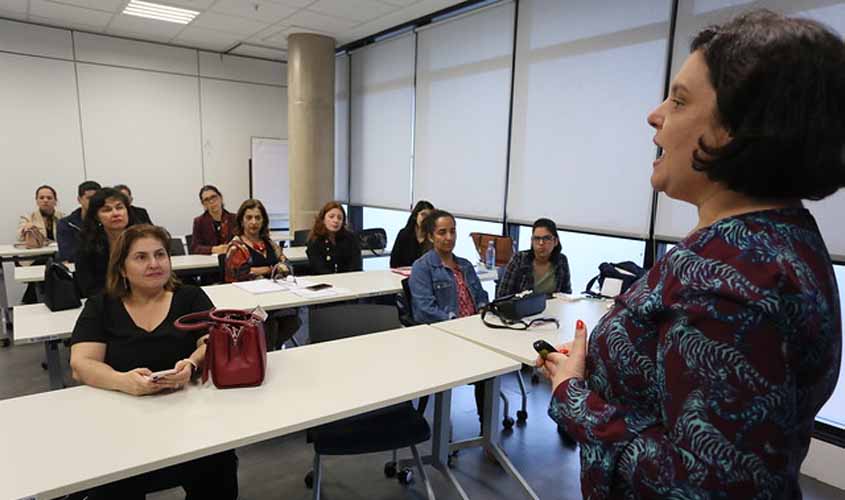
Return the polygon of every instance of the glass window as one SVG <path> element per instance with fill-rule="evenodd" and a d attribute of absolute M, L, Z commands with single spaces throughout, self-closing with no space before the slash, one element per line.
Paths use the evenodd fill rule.
<path fill-rule="evenodd" d="M 557 231 L 562 247 L 562 252 L 567 258 L 570 269 L 573 293 L 579 293 L 585 289 L 587 284 L 591 278 L 598 274 L 599 265 L 604 262 L 610 262 L 631 261 L 641 266 L 644 260 L 645 243 L 642 241 L 606 236 L 600 236 L 575 232 Z M 526 250 L 531 248 L 530 240 L 532 231 L 530 226 L 521 226 L 519 233 L 519 250 Z"/>
<path fill-rule="evenodd" d="M 410 211 L 392 210 L 367 207 L 363 207 L 363 225 L 365 229 L 372 228 L 384 228 L 387 234 L 387 242 L 386 249 L 390 252 L 398 232 L 405 226 Z M 373 257 L 367 258 L 365 253 L 363 263 L 363 267 L 365 271 L 374 270 L 388 269 L 390 264 L 389 257 Z"/>

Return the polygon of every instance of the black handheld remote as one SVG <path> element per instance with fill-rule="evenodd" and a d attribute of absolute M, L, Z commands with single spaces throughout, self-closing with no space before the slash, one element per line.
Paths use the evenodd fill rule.
<path fill-rule="evenodd" d="M 552 353 L 559 352 L 552 345 L 545 341 L 541 339 L 534 342 L 533 347 L 539 354 L 544 361 L 548 355 Z"/>

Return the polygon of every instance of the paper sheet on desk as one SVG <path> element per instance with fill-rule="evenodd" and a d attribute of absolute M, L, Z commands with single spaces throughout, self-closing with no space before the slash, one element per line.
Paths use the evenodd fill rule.
<path fill-rule="evenodd" d="M 348 289 L 336 288 L 333 287 L 319 290 L 313 290 L 306 288 L 299 288 L 291 289 L 291 292 L 303 298 L 317 298 L 333 296 L 343 294 L 350 293 Z"/>
<path fill-rule="evenodd" d="M 237 282 L 233 283 L 234 286 L 250 293 L 259 294 L 270 293 L 284 291 L 288 290 L 288 286 L 281 282 L 275 282 L 269 279 L 260 279 L 251 281 Z"/>

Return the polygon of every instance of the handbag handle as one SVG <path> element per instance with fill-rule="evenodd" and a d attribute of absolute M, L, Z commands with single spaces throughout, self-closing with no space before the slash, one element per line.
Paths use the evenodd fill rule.
<path fill-rule="evenodd" d="M 214 309 L 209 312 L 209 317 L 212 322 L 216 322 L 239 326 L 241 327 L 246 326 L 256 319 L 251 310 L 235 309 Z M 243 317 L 247 319 L 235 319 L 238 317 Z"/>
<path fill-rule="evenodd" d="M 184 331 L 195 331 L 209 328 L 212 323 L 220 323 L 233 325 L 241 327 L 249 325 L 251 320 L 254 318 L 252 311 L 239 309 L 212 309 L 204 311 L 187 314 L 180 317 L 174 322 L 174 326 L 179 330 Z M 238 317 L 244 317 L 248 319 L 235 319 Z"/>
<path fill-rule="evenodd" d="M 204 311 L 186 314 L 176 319 L 174 323 L 174 327 L 181 331 L 193 331 L 207 329 L 211 323 L 209 322 L 211 310 Z"/>

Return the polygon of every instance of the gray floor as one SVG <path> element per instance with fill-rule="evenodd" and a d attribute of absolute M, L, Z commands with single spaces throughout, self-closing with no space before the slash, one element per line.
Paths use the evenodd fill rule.
<path fill-rule="evenodd" d="M 566 499 L 580 499 L 578 472 L 579 468 L 577 449 L 567 447 L 560 441 L 554 425 L 545 413 L 549 395 L 548 385 L 542 384 L 534 386 L 528 385 L 528 423 L 503 437 L 502 444 L 507 454 L 541 498 Z M 302 433 L 249 446 L 239 450 L 241 498 L 247 500 L 272 499 L 310 499 L 310 491 L 305 488 L 302 477 L 309 471 L 313 454 Z M 389 453 L 350 457 L 326 457 L 324 461 L 323 498 L 327 500 L 388 499 L 424 499 L 425 495 L 418 480 L 409 487 L 402 486 L 394 479 L 386 479 L 381 471 Z M 0 399 L 47 391 L 47 374 L 40 366 L 43 356 L 43 347 L 39 344 L 0 349 Z M 514 482 L 497 466 L 486 461 L 479 449 L 461 451 L 453 471 L 472 499 L 512 499 L 521 498 Z M 453 412 L 455 438 L 471 437 L 479 433 L 471 386 L 454 390 Z M 805 500 L 845 499 L 845 492 L 804 476 L 802 483 Z M 437 472 L 427 469 L 439 499 L 458 498 L 447 486 Z M 515 412 L 520 399 L 514 376 L 508 376 L 503 386 L 512 404 L 511 413 Z M 157 500 L 184 499 L 180 490 L 169 490 L 148 496 Z M 405 451 L 402 456 L 409 457 L 411 452 Z"/>

